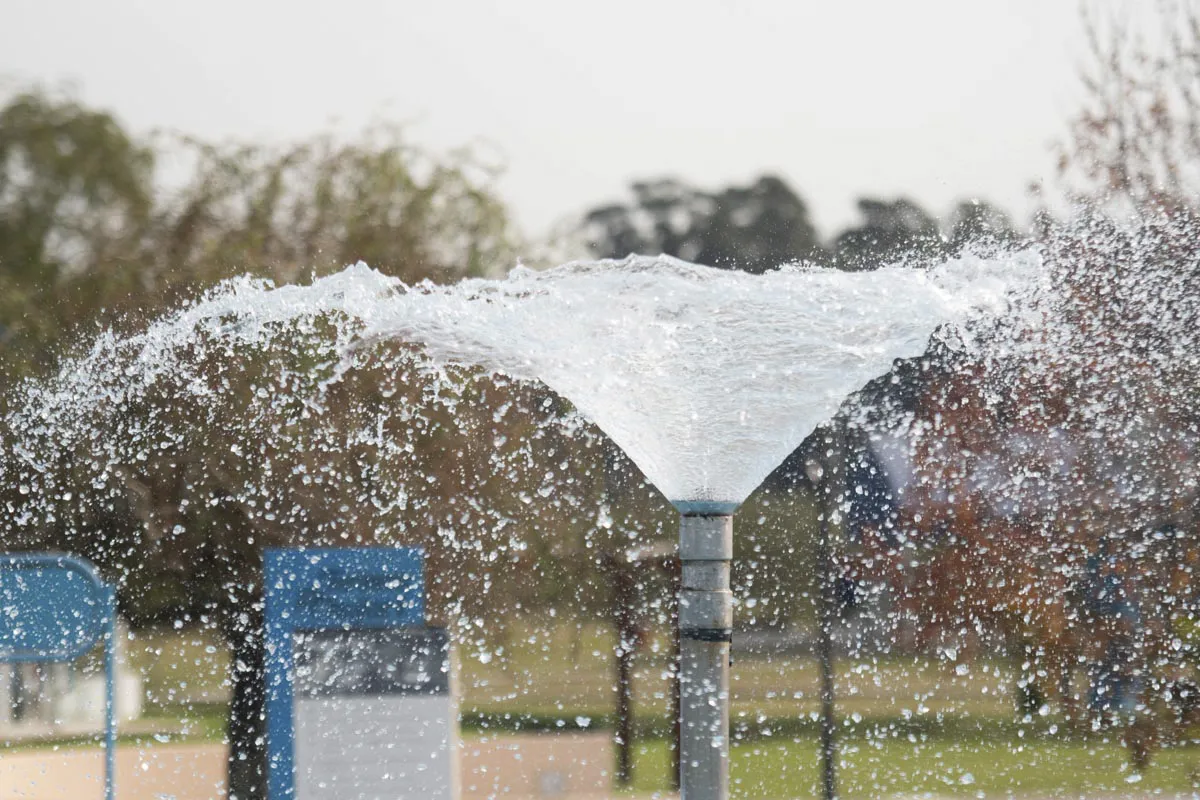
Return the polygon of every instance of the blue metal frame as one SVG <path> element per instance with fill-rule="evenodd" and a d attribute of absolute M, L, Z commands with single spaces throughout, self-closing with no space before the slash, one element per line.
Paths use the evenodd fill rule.
<path fill-rule="evenodd" d="M 0 574 L 8 577 L 0 585 L 0 599 L 16 589 L 21 596 L 32 595 L 36 601 L 16 614 L 0 615 L 0 662 L 70 662 L 86 654 L 104 635 L 108 609 L 108 589 L 91 563 L 74 556 L 52 553 L 0 554 Z M 15 594 L 7 602 L 17 602 Z"/>
<path fill-rule="evenodd" d="M 268 794 L 270 800 L 294 799 L 295 782 L 292 673 L 294 665 L 293 633 L 329 629 L 383 629 L 424 624 L 425 606 L 422 550 L 414 548 L 338 548 L 334 549 L 266 549 L 264 556 Z"/>
<path fill-rule="evenodd" d="M 105 797 L 110 800 L 115 796 L 116 709 L 115 696 L 116 597 L 112 587 L 104 583 L 92 563 L 74 556 L 52 553 L 0 554 L 0 601 L 12 603 L 27 595 L 35 598 L 35 603 L 12 614 L 0 614 L 0 663 L 59 663 L 72 661 L 86 654 L 103 638 L 105 646 Z"/>

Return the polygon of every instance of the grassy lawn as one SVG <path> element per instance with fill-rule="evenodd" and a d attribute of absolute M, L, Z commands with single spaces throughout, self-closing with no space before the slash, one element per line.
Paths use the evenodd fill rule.
<path fill-rule="evenodd" d="M 124 746 L 152 747 L 156 744 L 177 743 L 224 743 L 227 718 L 227 706 L 218 704 L 197 705 L 151 709 L 134 723 L 118 727 L 118 744 Z M 101 747 L 102 735 L 92 736 L 58 736 L 51 739 L 32 738 L 9 742 L 0 738 L 0 752 L 47 749 L 53 750 L 83 747 Z M 138 732 L 128 732 L 132 726 Z"/>
<path fill-rule="evenodd" d="M 464 712 L 517 712 L 546 716 L 563 713 L 599 716 L 611 712 L 614 703 L 613 668 L 614 636 L 609 626 L 558 624 L 546 627 L 512 625 L 502 640 L 478 649 L 465 644 L 458 647 L 458 684 Z M 838 665 L 837 685 L 839 709 L 844 715 L 911 717 L 941 713 L 990 717 L 1011 715 L 1012 674 L 1002 665 L 973 664 L 963 675 L 951 665 L 926 659 L 894 658 L 843 662 Z M 128 659 L 145 676 L 149 714 L 159 709 L 227 702 L 229 654 L 221 641 L 207 630 L 167 630 L 139 632 L 126 648 Z M 818 676 L 815 663 L 808 657 L 737 658 L 731 671 L 734 719 L 809 716 L 819 709 Z M 667 635 L 661 633 L 651 638 L 637 659 L 634 681 L 637 714 L 657 718 L 669 710 L 669 668 Z"/>
<path fill-rule="evenodd" d="M 229 654 L 227 647 L 212 631 L 198 628 L 190 628 L 182 630 L 167 629 L 140 631 L 124 647 L 129 664 L 144 676 L 148 714 L 161 709 L 177 710 L 186 705 L 228 702 L 229 690 L 228 682 Z"/>
<path fill-rule="evenodd" d="M 924 743 L 892 740 L 872 743 L 860 737 L 842 744 L 837 785 L 843 797 L 934 796 L 987 797 L 1064 795 L 1073 797 L 1121 794 L 1191 793 L 1197 784 L 1195 776 L 1200 764 L 1200 749 L 1188 747 L 1164 751 L 1141 778 L 1132 777 L 1125 766 L 1125 751 L 1117 744 L 1063 744 L 1043 740 L 1024 744 L 1019 741 L 972 740 L 932 737 Z M 794 740 L 766 740 L 736 744 L 732 751 L 731 778 L 733 796 L 747 798 L 787 798 L 819 796 L 818 747 L 814 736 Z M 665 790 L 669 755 L 666 741 L 654 740 L 638 744 L 634 791 L 647 792 Z"/>
<path fill-rule="evenodd" d="M 1141 795 L 1193 792 L 1200 775 L 1200 747 L 1181 747 L 1160 752 L 1144 776 L 1130 776 L 1125 749 L 1114 740 L 1065 741 L 1045 734 L 1054 716 L 1022 726 L 1015 721 L 1011 702 L 1014 677 L 1004 663 L 960 665 L 926 659 L 890 658 L 839 662 L 837 673 L 838 713 L 842 723 L 839 784 L 843 797 L 924 796 L 960 797 Z M 609 626 L 560 624 L 545 627 L 510 625 L 502 641 L 458 648 L 458 682 L 468 738 L 485 724 L 493 732 L 518 727 L 514 719 L 535 717 L 548 727 L 604 724 L 613 711 L 613 635 Z M 807 657 L 737 658 L 732 668 L 733 722 L 748 738 L 734 743 L 732 775 L 734 797 L 775 798 L 813 796 L 819 779 L 815 719 L 819 708 L 817 666 Z M 228 655 L 222 644 L 204 631 L 141 632 L 128 647 L 128 658 L 147 676 L 148 715 L 160 720 L 171 741 L 223 739 Z M 669 704 L 667 637 L 660 633 L 639 655 L 635 677 L 635 709 L 643 728 L 665 728 Z M 663 738 L 645 736 L 637 741 L 635 791 L 650 792 L 667 789 L 668 744 Z M 143 744 L 165 741 L 162 735 L 130 739 Z"/>
<path fill-rule="evenodd" d="M 499 647 L 485 652 L 459 648 L 460 689 L 464 711 L 521 711 L 542 716 L 560 712 L 596 715 L 611 712 L 614 702 L 613 669 L 614 636 L 608 626 L 592 625 L 580 627 L 561 625 L 549 631 L 535 629 L 512 631 Z M 942 713 L 984 716 L 1010 716 L 1013 679 L 1006 666 L 975 664 L 963 674 L 952 665 L 924 659 L 896 658 L 846 662 L 838 665 L 837 685 L 839 709 L 844 715 L 909 717 Z M 819 677 L 815 662 L 809 657 L 737 658 L 731 670 L 734 718 L 810 716 L 819 710 Z M 665 634 L 649 641 L 638 657 L 634 678 L 636 713 L 652 717 L 665 715 L 669 708 L 669 667 Z"/>

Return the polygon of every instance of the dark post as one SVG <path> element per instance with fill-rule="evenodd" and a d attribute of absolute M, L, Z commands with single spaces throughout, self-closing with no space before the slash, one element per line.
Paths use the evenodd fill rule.
<path fill-rule="evenodd" d="M 818 584 L 818 643 L 817 652 L 821 681 L 821 714 L 820 737 L 822 796 L 825 800 L 833 800 L 836 796 L 836 740 L 834 661 L 832 632 L 836 614 L 836 583 L 833 573 L 832 538 L 840 501 L 840 493 L 837 489 L 838 451 L 833 433 L 829 431 L 823 439 L 824 452 L 818 461 L 810 461 L 806 468 L 809 479 L 816 492 L 819 524 L 816 565 Z"/>
<path fill-rule="evenodd" d="M 267 695 L 266 660 L 262 606 L 257 583 L 248 582 L 239 588 L 244 590 L 244 607 L 250 616 L 250 623 L 245 622 L 231 609 L 221 616 L 222 631 L 232 650 L 233 662 L 238 667 L 231 671 L 232 694 L 228 720 L 229 757 L 227 763 L 227 784 L 229 800 L 262 800 L 267 797 L 266 699 Z"/>
<path fill-rule="evenodd" d="M 679 631 L 679 591 L 682 580 L 682 569 L 676 546 L 667 542 L 624 551 L 612 550 L 603 555 L 602 562 L 612 582 L 613 614 L 618 640 L 616 651 L 616 671 L 617 693 L 615 741 L 617 745 L 616 782 L 625 787 L 632 783 L 634 723 L 632 674 L 635 655 L 642 642 L 642 634 L 637 611 L 639 584 L 646 574 L 646 566 L 666 577 L 670 585 L 669 594 L 673 601 L 671 609 L 671 674 L 670 713 L 673 725 L 670 752 L 669 783 L 672 790 L 679 790 L 681 783 L 681 641 Z M 605 500 L 614 518 L 618 516 L 618 505 L 625 493 L 629 467 L 620 451 L 610 443 L 605 455 L 604 488 Z"/>
<path fill-rule="evenodd" d="M 617 685 L 615 739 L 617 750 L 616 783 L 622 787 L 628 787 L 633 781 L 633 690 L 632 683 L 633 661 L 640 637 L 635 608 L 637 593 L 633 559 L 623 549 L 606 553 L 603 560 L 611 576 L 613 612 L 617 638 L 615 651 L 616 681 Z M 604 493 L 610 514 L 615 514 L 625 483 L 620 451 L 610 441 L 605 451 Z"/>
<path fill-rule="evenodd" d="M 678 619 L 679 612 L 678 601 L 681 582 L 681 568 L 678 558 L 672 558 L 663 562 L 671 577 L 671 594 L 674 600 L 671 624 L 671 697 L 672 743 L 670 756 L 670 789 L 677 792 L 681 785 L 681 690 L 680 686 L 681 648 Z"/>
<path fill-rule="evenodd" d="M 634 617 L 635 592 L 634 579 L 631 571 L 632 563 L 618 555 L 614 558 L 615 615 L 618 640 L 616 654 L 617 678 L 617 713 L 616 728 L 617 760 L 616 781 L 625 788 L 631 784 L 633 777 L 632 753 L 633 735 L 632 681 L 633 661 L 639 634 Z"/>
<path fill-rule="evenodd" d="M 617 696 L 615 742 L 617 746 L 617 782 L 626 786 L 632 782 L 634 725 L 632 676 L 635 656 L 643 641 L 643 632 L 638 616 L 639 576 L 647 574 L 647 568 L 666 577 L 674 591 L 678 583 L 680 570 L 678 558 L 665 545 L 653 545 L 624 552 L 604 553 L 602 564 L 612 583 L 613 618 L 618 640 L 615 656 Z M 673 671 L 671 682 L 671 712 L 674 723 L 674 735 L 671 748 L 670 782 L 673 789 L 678 789 L 679 773 L 679 640 L 677 627 L 673 625 L 670 657 Z"/>
<path fill-rule="evenodd" d="M 822 766 L 822 797 L 826 800 L 834 800 L 836 795 L 835 782 L 835 755 L 836 757 L 833 659 L 832 630 L 835 599 L 832 594 L 834 585 L 831 575 L 832 562 L 829 543 L 828 510 L 822 516 L 821 532 L 818 544 L 818 565 L 820 586 L 819 595 L 819 636 L 818 655 L 820 664 L 822 709 L 821 714 L 820 743 Z"/>

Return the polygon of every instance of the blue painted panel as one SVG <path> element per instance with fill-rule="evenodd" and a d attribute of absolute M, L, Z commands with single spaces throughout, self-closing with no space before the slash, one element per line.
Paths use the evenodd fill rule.
<path fill-rule="evenodd" d="M 264 554 L 265 613 L 267 657 L 266 668 L 268 777 L 268 797 L 273 800 L 294 798 L 293 674 L 294 670 L 293 631 L 303 631 L 401 628 L 425 623 L 423 552 L 414 548 L 339 548 L 335 549 L 267 549 Z"/>
<path fill-rule="evenodd" d="M 0 554 L 0 661 L 71 661 L 88 652 L 105 634 L 109 620 L 110 594 L 93 567 L 81 559 L 59 554 Z"/>

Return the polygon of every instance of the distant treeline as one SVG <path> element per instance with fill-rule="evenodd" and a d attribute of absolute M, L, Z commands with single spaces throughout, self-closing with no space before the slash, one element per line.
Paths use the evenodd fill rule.
<path fill-rule="evenodd" d="M 784 264 L 800 262 L 819 263 L 849 270 L 862 270 L 901 261 L 916 265 L 956 255 L 969 245 L 988 251 L 1020 241 L 1020 234 L 1008 214 L 982 200 L 963 201 L 941 222 L 910 199 L 861 198 L 857 204 L 862 221 L 823 243 L 810 219 L 807 203 L 782 178 L 766 174 L 747 186 L 731 186 L 709 192 L 672 178 L 633 183 L 629 202 L 601 206 L 584 213 L 580 236 L 595 256 L 620 257 L 631 253 L 668 254 L 699 263 L 760 273 Z"/>

